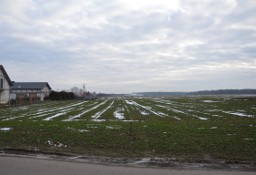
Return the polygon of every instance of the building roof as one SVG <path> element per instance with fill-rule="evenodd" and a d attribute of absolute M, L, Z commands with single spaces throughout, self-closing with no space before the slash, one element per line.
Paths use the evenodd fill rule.
<path fill-rule="evenodd" d="M 40 90 L 44 88 L 46 85 L 51 91 L 51 89 L 50 85 L 46 82 L 13 82 L 13 86 L 10 88 L 13 90 Z"/>
<path fill-rule="evenodd" d="M 0 69 L 2 72 L 4 76 L 8 82 L 9 86 L 12 86 L 12 82 L 4 68 L 3 65 L 0 65 Z"/>

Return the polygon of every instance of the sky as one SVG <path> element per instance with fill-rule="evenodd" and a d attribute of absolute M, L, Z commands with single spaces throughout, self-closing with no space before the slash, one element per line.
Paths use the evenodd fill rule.
<path fill-rule="evenodd" d="M 12 81 L 23 82 L 48 82 L 53 90 L 69 90 L 73 87 L 82 88 L 84 83 L 87 91 L 106 93 L 124 93 L 154 91 L 188 91 L 226 89 L 256 88 L 256 0 L 250 0 L 121 0 L 0 0 L 0 64 L 4 66 Z"/>

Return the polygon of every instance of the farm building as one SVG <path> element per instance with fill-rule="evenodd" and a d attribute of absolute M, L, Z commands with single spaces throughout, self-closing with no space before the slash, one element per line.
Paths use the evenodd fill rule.
<path fill-rule="evenodd" d="M 5 70 L 3 66 L 1 64 L 0 66 L 0 104 L 4 104 L 8 103 L 8 102 L 10 98 L 10 87 L 12 86 L 12 82 Z"/>
<path fill-rule="evenodd" d="M 48 97 L 50 93 L 51 89 L 50 85 L 46 82 L 13 82 L 13 86 L 11 88 L 10 95 L 10 99 L 17 100 L 19 104 L 19 101 L 29 100 L 30 102 L 43 101 L 44 101 L 45 97 Z"/>

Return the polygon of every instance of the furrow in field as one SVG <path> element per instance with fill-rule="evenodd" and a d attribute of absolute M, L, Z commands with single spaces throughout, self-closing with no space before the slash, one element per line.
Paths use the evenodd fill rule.
<path fill-rule="evenodd" d="M 80 113 L 74 116 L 72 116 L 67 119 L 63 120 L 64 121 L 71 121 L 81 117 L 83 115 L 93 110 L 94 110 L 103 105 L 108 101 L 108 99 L 99 104 L 95 106 Z"/>
<path fill-rule="evenodd" d="M 36 115 L 38 115 L 51 112 L 56 111 L 60 111 L 65 109 L 72 108 L 73 110 L 73 107 L 76 107 L 81 105 L 87 102 L 88 101 L 85 101 L 81 102 L 72 104 L 62 107 L 45 110 L 42 110 L 34 114 L 31 115 L 34 115 L 34 116 L 30 118 L 34 118 L 35 114 Z"/>
<path fill-rule="evenodd" d="M 3 121 L 8 121 L 16 119 L 25 118 L 26 116 L 24 114 L 16 117 L 9 117 L 2 120 Z"/>
<path fill-rule="evenodd" d="M 112 101 L 110 105 L 106 108 L 96 113 L 95 115 L 91 116 L 91 118 L 96 119 L 100 118 L 103 113 L 104 113 L 113 105 L 114 101 Z"/>
<path fill-rule="evenodd" d="M 186 114 L 182 111 L 181 111 L 174 109 L 168 108 L 167 106 L 159 105 L 154 105 L 156 106 L 167 110 L 170 111 L 177 113 L 181 113 Z M 169 116 L 177 120 L 181 120 L 179 117 L 173 116 Z"/>
<path fill-rule="evenodd" d="M 151 109 L 152 108 L 148 106 L 144 106 L 132 100 L 131 101 L 127 100 L 125 100 L 126 103 L 130 105 L 134 105 L 142 108 L 148 111 L 149 111 L 149 112 L 161 117 L 165 117 L 169 115 L 161 112 L 157 112 Z"/>
<path fill-rule="evenodd" d="M 201 117 L 193 114 L 187 113 L 183 111 L 177 109 L 171 108 L 167 107 L 169 106 L 159 105 L 155 105 L 162 108 L 164 108 L 173 112 L 178 113 L 184 114 L 188 116 L 192 116 L 201 120 L 207 120 L 209 119 L 205 117 Z"/>
<path fill-rule="evenodd" d="M 240 112 L 226 111 L 221 111 L 224 113 L 236 116 L 245 117 L 254 118 L 254 115 L 250 115 Z"/>
<path fill-rule="evenodd" d="M 63 113 L 58 113 L 52 116 L 48 117 L 42 120 L 46 121 L 49 121 L 62 115 L 66 114 L 68 112 L 61 112 Z"/>
<path fill-rule="evenodd" d="M 27 119 L 33 119 L 38 118 L 49 115 L 58 113 L 67 112 L 73 109 L 73 108 L 83 104 L 87 102 L 86 101 L 82 101 L 84 102 L 74 103 L 70 104 L 66 106 L 58 107 L 57 108 L 55 107 L 53 108 L 52 106 L 47 109 L 42 109 L 32 112 L 29 113 L 31 114 L 26 114 L 26 116 L 24 116 L 29 118 Z"/>
<path fill-rule="evenodd" d="M 117 108 L 114 112 L 115 113 L 113 113 L 115 118 L 119 120 L 124 120 L 125 118 L 124 113 L 126 109 L 129 115 L 129 110 L 125 104 L 122 104 L 122 106 Z"/>

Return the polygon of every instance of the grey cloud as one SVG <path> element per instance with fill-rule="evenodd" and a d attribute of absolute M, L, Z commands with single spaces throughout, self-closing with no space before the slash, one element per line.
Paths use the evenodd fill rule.
<path fill-rule="evenodd" d="M 40 71 L 45 73 L 37 77 L 53 82 L 54 87 L 67 89 L 80 83 L 88 83 L 91 88 L 96 91 L 117 92 L 123 92 L 153 90 L 190 90 L 219 88 L 226 87 L 234 88 L 241 87 L 240 82 L 248 86 L 244 88 L 256 87 L 248 80 L 256 73 L 255 50 L 255 33 L 256 25 L 254 21 L 256 4 L 254 1 L 231 0 L 201 1 L 181 0 L 179 6 L 170 9 L 171 4 L 161 6 L 168 1 L 159 1 L 159 6 L 155 7 L 151 4 L 143 9 L 142 5 L 134 8 L 135 3 L 128 7 L 123 5 L 130 2 L 116 0 L 107 3 L 103 0 L 91 1 L 76 1 L 70 0 L 47 3 L 38 0 L 33 3 L 23 0 L 24 4 L 19 4 L 13 7 L 7 1 L 0 8 L 6 10 L 0 14 L 1 23 L 0 50 L 1 64 L 5 64 L 16 72 L 19 66 L 25 69 L 30 65 L 35 68 L 27 72 L 31 75 L 38 75 Z M 26 77 L 13 74 L 14 78 L 21 79 Z M 234 83 L 228 83 L 229 78 Z M 23 64 L 26 60 L 30 64 Z M 146 4 L 147 0 L 142 2 Z"/>

